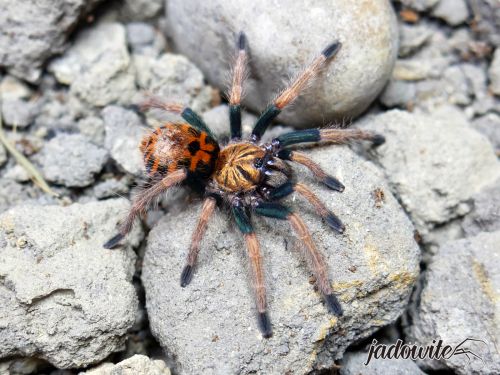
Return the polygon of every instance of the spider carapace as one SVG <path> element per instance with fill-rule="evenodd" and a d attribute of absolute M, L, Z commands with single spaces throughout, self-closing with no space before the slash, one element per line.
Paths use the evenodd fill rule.
<path fill-rule="evenodd" d="M 271 337 L 272 330 L 267 311 L 266 292 L 260 247 L 250 217 L 256 215 L 287 221 L 302 243 L 319 290 L 323 296 L 328 310 L 339 317 L 343 314 L 342 308 L 332 289 L 325 262 L 300 215 L 280 202 L 281 199 L 295 192 L 308 201 L 328 226 L 341 234 L 344 230 L 344 225 L 307 186 L 292 179 L 289 162 L 301 164 L 311 171 L 316 180 L 332 190 L 341 192 L 345 189 L 340 181 L 328 174 L 305 154 L 292 150 L 290 146 L 303 143 L 329 143 L 342 144 L 357 140 L 371 141 L 376 147 L 384 142 L 384 136 L 356 129 L 338 129 L 334 128 L 299 130 L 279 136 L 268 143 L 259 142 L 262 136 L 275 117 L 298 96 L 300 92 L 340 50 L 341 42 L 335 42 L 326 47 L 290 84 L 265 110 L 257 121 L 249 138 L 242 139 L 240 105 L 247 65 L 246 36 L 241 32 L 237 39 L 237 51 L 229 97 L 229 118 L 231 138 L 227 145 L 221 146 L 201 117 L 192 110 L 180 104 L 165 102 L 155 96 L 148 96 L 143 105 L 143 110 L 155 108 L 180 115 L 185 121 L 178 123 L 167 123 L 145 136 L 140 145 L 147 173 L 151 183 L 134 198 L 130 211 L 121 225 L 117 234 L 104 244 L 104 248 L 114 248 L 131 229 L 136 217 L 145 211 L 151 203 L 170 188 L 181 183 L 190 186 L 202 194 L 204 198 L 200 216 L 192 237 L 185 266 L 181 273 L 181 286 L 185 287 L 191 281 L 201 242 L 209 221 L 217 206 L 225 206 L 229 208 L 237 227 L 244 237 L 251 266 L 259 327 L 264 337 Z"/>

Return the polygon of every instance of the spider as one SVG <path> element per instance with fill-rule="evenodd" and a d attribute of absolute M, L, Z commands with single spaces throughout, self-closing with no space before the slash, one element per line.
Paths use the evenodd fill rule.
<path fill-rule="evenodd" d="M 355 129 L 313 129 L 293 131 L 279 136 L 268 143 L 259 142 L 268 127 L 284 108 L 295 100 L 308 83 L 317 76 L 323 66 L 337 54 L 341 47 L 340 41 L 330 44 L 316 57 L 264 111 L 258 119 L 249 139 L 242 139 L 241 122 L 241 101 L 248 57 L 245 34 L 239 32 L 229 98 L 230 141 L 224 145 L 220 145 L 202 118 L 191 109 L 180 104 L 167 102 L 151 95 L 142 103 L 142 110 L 157 109 L 178 114 L 185 120 L 181 123 L 165 123 L 144 137 L 140 145 L 147 174 L 152 183 L 134 198 L 130 211 L 121 225 L 117 234 L 104 244 L 104 248 L 113 249 L 130 231 L 137 216 L 144 212 L 153 201 L 170 188 L 181 183 L 200 192 L 204 198 L 200 216 L 193 234 L 185 265 L 180 278 L 181 287 L 185 287 L 191 282 L 201 243 L 209 221 L 217 206 L 227 207 L 244 238 L 251 266 L 259 329 L 265 338 L 272 337 L 272 327 L 267 312 L 265 287 L 261 253 L 258 240 L 250 219 L 253 214 L 287 221 L 303 244 L 319 290 L 324 298 L 328 311 L 337 316 L 343 316 L 343 310 L 332 289 L 325 262 L 300 215 L 278 201 L 296 191 L 311 204 L 319 216 L 336 232 L 343 233 L 345 229 L 343 224 L 304 183 L 293 182 L 289 162 L 301 164 L 311 171 L 315 179 L 330 189 L 342 192 L 345 186 L 303 153 L 290 149 L 290 146 L 303 143 L 326 143 L 343 144 L 355 140 L 369 140 L 376 146 L 386 141 L 382 135 Z"/>

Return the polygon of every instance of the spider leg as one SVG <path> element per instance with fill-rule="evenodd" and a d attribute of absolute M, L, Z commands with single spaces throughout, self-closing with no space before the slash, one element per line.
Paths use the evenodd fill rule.
<path fill-rule="evenodd" d="M 313 174 L 315 178 L 324 184 L 329 188 L 340 192 L 344 191 L 345 187 L 339 180 L 332 176 L 327 174 L 319 165 L 306 155 L 302 153 L 285 149 L 278 152 L 278 157 L 284 160 L 292 161 L 302 165 L 309 169 Z"/>
<path fill-rule="evenodd" d="M 140 103 L 140 107 L 141 111 L 146 111 L 152 109 L 159 109 L 168 112 L 180 115 L 184 120 L 195 128 L 206 133 L 214 139 L 216 139 L 213 134 L 209 128 L 200 116 L 189 107 L 184 106 L 183 104 L 172 102 L 167 102 L 156 96 L 146 92 L 144 101 Z"/>
<path fill-rule="evenodd" d="M 233 70 L 232 83 L 229 98 L 229 104 L 231 139 L 233 140 L 237 140 L 241 138 L 241 107 L 240 107 L 243 90 L 243 82 L 245 78 L 247 69 L 246 35 L 241 31 L 238 36 L 237 46 L 238 52 Z"/>
<path fill-rule="evenodd" d="M 148 206 L 161 194 L 171 187 L 178 184 L 187 178 L 187 172 L 183 169 L 175 171 L 150 187 L 140 192 L 134 199 L 130 210 L 124 221 L 121 225 L 118 233 L 105 243 L 103 247 L 107 249 L 111 249 L 118 245 L 119 242 L 129 233 L 133 226 L 136 217 L 147 209 Z"/>
<path fill-rule="evenodd" d="M 257 142 L 265 132 L 267 128 L 274 118 L 277 117 L 284 107 L 294 101 L 311 80 L 317 76 L 319 72 L 326 62 L 335 56 L 341 47 L 341 43 L 336 41 L 325 48 L 320 55 L 315 58 L 291 83 L 274 101 L 273 103 L 266 108 L 257 121 L 252 133 L 252 139 Z"/>
<path fill-rule="evenodd" d="M 267 313 L 266 300 L 266 292 L 264 280 L 264 275 L 262 267 L 262 258 L 258 241 L 247 213 L 241 206 L 233 205 L 231 209 L 237 225 L 244 236 L 252 270 L 257 308 L 258 312 L 258 323 L 263 337 L 268 338 L 272 336 L 272 327 Z"/>
<path fill-rule="evenodd" d="M 385 137 L 379 134 L 373 132 L 360 130 L 361 129 L 308 129 L 306 130 L 294 131 L 282 135 L 272 140 L 273 151 L 276 152 L 284 151 L 283 149 L 291 145 L 312 142 L 320 142 L 334 144 L 345 144 L 357 140 L 362 140 L 371 141 L 375 147 L 385 143 Z M 286 158 L 286 152 L 282 155 Z"/>
<path fill-rule="evenodd" d="M 198 255 L 200 247 L 200 243 L 206 231 L 208 222 L 214 211 L 216 205 L 216 201 L 214 197 L 210 196 L 204 200 L 200 216 L 195 230 L 192 236 L 190 248 L 187 257 L 186 265 L 183 270 L 181 276 L 181 286 L 184 287 L 188 285 L 192 279 L 193 271 Z"/>
<path fill-rule="evenodd" d="M 274 200 L 278 200 L 287 196 L 293 192 L 297 192 L 309 202 L 315 209 L 319 216 L 321 216 L 331 228 L 339 233 L 343 233 L 345 231 L 345 227 L 339 218 L 324 205 L 321 201 L 305 184 L 288 182 L 271 191 L 269 195 L 269 199 Z"/>
<path fill-rule="evenodd" d="M 305 246 L 307 251 L 306 254 L 311 265 L 319 289 L 323 295 L 329 312 L 337 316 L 343 316 L 343 311 L 341 305 L 331 289 L 331 285 L 327 275 L 326 267 L 326 263 L 323 257 L 316 247 L 307 227 L 300 217 L 285 206 L 275 202 L 260 202 L 254 209 L 257 214 L 282 220 L 288 220 L 296 234 Z"/>

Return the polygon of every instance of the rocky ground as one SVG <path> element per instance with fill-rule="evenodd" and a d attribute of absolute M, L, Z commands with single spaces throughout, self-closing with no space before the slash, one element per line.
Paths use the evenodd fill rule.
<path fill-rule="evenodd" d="M 500 374 L 500 4 L 497 0 L 291 1 L 285 6 L 262 0 L 200 3 L 193 0 L 70 0 L 26 2 L 7 0 L 0 3 L 0 345 L 0 374 L 158 374 L 225 373 L 456 374 Z M 286 199 L 304 218 L 328 264 L 330 277 L 346 313 L 339 320 L 327 314 L 296 239 L 285 224 L 263 219 L 256 226 L 263 251 L 274 337 L 264 341 L 256 328 L 250 279 L 243 241 L 225 211 L 217 212 L 202 244 L 198 266 L 191 284 L 183 290 L 178 283 L 193 227 L 200 209 L 200 198 L 180 190 L 167 195 L 134 230 L 118 251 L 101 248 L 129 207 L 128 199 L 143 174 L 138 144 L 147 127 L 172 118 L 161 113 L 140 114 L 136 106 L 145 90 L 188 104 L 203 117 L 220 139 L 228 138 L 228 108 L 225 93 L 235 36 L 240 29 L 248 34 L 251 59 L 243 122 L 244 132 L 248 134 L 258 114 L 299 68 L 334 38 L 344 42 L 340 53 L 295 105 L 284 111 L 266 139 L 290 129 L 338 124 L 373 130 L 385 135 L 386 143 L 374 150 L 361 145 L 323 147 L 305 151 L 346 186 L 344 193 L 325 191 L 302 167 L 294 170 L 346 224 L 345 234 L 333 234 L 298 196 Z M 484 341 L 472 348 L 483 360 L 462 355 L 438 361 L 379 360 L 363 366 L 372 339 L 389 344 L 399 339 L 425 345 L 438 338 L 454 346 L 468 337 Z"/>

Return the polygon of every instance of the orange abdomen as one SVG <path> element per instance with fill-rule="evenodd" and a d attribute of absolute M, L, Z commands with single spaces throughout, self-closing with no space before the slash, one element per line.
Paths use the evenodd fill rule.
<path fill-rule="evenodd" d="M 204 132 L 198 130 L 188 124 L 167 123 L 157 128 L 142 139 L 140 146 L 147 174 L 152 177 L 162 177 L 180 168 L 185 168 L 190 174 L 195 175 L 200 178 L 208 178 L 214 170 L 215 165 L 219 152 L 219 147 L 216 141 L 209 136 Z"/>

